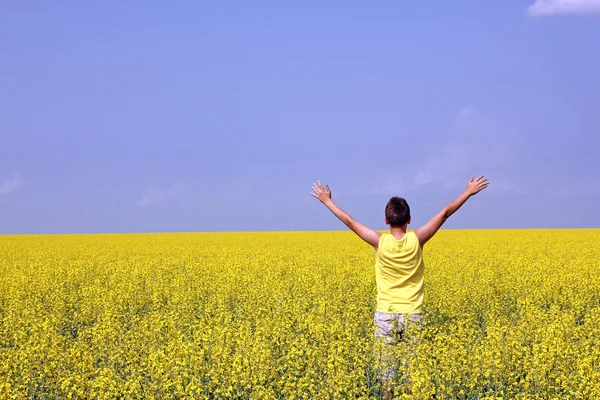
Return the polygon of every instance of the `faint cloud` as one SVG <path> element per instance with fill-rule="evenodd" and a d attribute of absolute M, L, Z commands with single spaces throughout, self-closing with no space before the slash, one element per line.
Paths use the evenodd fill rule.
<path fill-rule="evenodd" d="M 419 187 L 433 184 L 437 184 L 447 188 L 451 188 L 457 186 L 459 182 L 464 181 L 464 177 L 469 174 L 471 161 L 468 143 L 457 143 L 449 145 L 429 156 L 424 165 L 416 174 L 413 179 L 414 187 Z"/>
<path fill-rule="evenodd" d="M 465 189 L 471 175 L 484 175 L 490 180 L 490 187 L 485 191 L 495 196 L 529 196 L 535 193 L 545 198 L 568 198 L 600 195 L 600 184 L 587 183 L 583 185 L 572 182 L 561 184 L 554 180 L 542 182 L 540 178 L 531 179 L 531 167 L 535 168 L 540 161 L 530 141 L 523 137 L 509 124 L 497 116 L 480 110 L 472 105 L 468 105 L 459 110 L 450 122 L 448 132 L 443 136 L 437 136 L 423 154 L 423 161 L 404 166 L 395 171 L 390 171 L 380 177 L 371 185 L 364 188 L 371 195 L 392 195 L 403 196 L 408 192 L 432 195 L 435 191 L 450 189 L 455 192 Z"/>
<path fill-rule="evenodd" d="M 178 199 L 181 195 L 184 186 L 182 182 L 179 182 L 168 188 L 163 189 L 151 186 L 149 186 L 146 192 L 137 203 L 137 206 L 143 207 L 160 204 L 168 201 L 172 201 Z"/>
<path fill-rule="evenodd" d="M 171 200 L 175 200 L 176 199 L 181 195 L 183 188 L 183 183 L 179 182 L 174 185 L 166 190 L 166 197 Z"/>
<path fill-rule="evenodd" d="M 396 195 L 406 192 L 414 188 L 412 184 L 406 180 L 403 174 L 397 174 L 389 177 L 387 181 L 383 181 L 377 184 L 375 188 L 372 192 L 375 194 Z"/>
<path fill-rule="evenodd" d="M 600 13 L 600 0 L 536 0 L 534 4 L 530 5 L 527 10 L 528 14 L 535 17 L 562 14 L 585 14 Z"/>
<path fill-rule="evenodd" d="M 491 116 L 481 112 L 472 105 L 468 105 L 459 110 L 455 116 L 445 140 L 437 141 L 437 146 L 432 148 L 426 155 L 423 163 L 401 173 L 386 176 L 375 184 L 375 188 L 371 192 L 375 194 L 397 195 L 431 186 L 436 186 L 443 189 L 454 189 L 464 188 L 468 180 L 472 174 L 484 174 L 492 179 L 492 175 L 507 175 L 504 171 L 514 158 L 514 150 L 520 138 L 514 129 L 501 123 Z M 514 184 L 510 185 L 507 183 L 498 185 L 495 191 L 516 193 L 521 191 Z"/>
<path fill-rule="evenodd" d="M 472 116 L 475 112 L 475 110 L 474 106 L 470 105 L 462 108 L 455 117 L 456 122 L 457 121 L 466 120 Z"/>
<path fill-rule="evenodd" d="M 454 118 L 453 128 L 446 142 L 441 144 L 428 155 L 422 167 L 417 169 L 412 180 L 414 188 L 430 185 L 438 185 L 444 188 L 456 188 L 463 187 L 472 174 L 484 174 L 492 179 L 496 172 L 506 171 L 513 162 L 520 137 L 514 129 L 500 122 L 493 117 L 479 111 L 474 106 L 470 105 L 461 109 Z M 505 192 L 517 192 L 516 186 L 504 183 Z M 497 190 L 503 186 L 499 185 Z"/>
<path fill-rule="evenodd" d="M 530 193 L 532 191 L 528 187 L 520 184 L 508 181 L 498 180 L 493 180 L 487 190 L 492 193 L 495 192 L 495 193 L 511 195 L 522 195 Z"/>
<path fill-rule="evenodd" d="M 563 185 L 561 186 L 544 188 L 543 192 L 545 197 L 554 198 L 570 198 L 576 195 L 576 191 L 571 187 L 567 185 Z M 582 194 L 587 195 L 591 194 L 591 192 L 583 191 Z"/>
<path fill-rule="evenodd" d="M 138 206 L 143 207 L 153 204 L 159 203 L 165 196 L 164 192 L 160 189 L 153 187 L 148 187 L 147 191 L 137 203 Z"/>
<path fill-rule="evenodd" d="M 14 193 L 20 190 L 25 183 L 21 176 L 20 172 L 15 172 L 12 178 L 5 178 L 0 186 L 0 196 L 7 195 Z"/>

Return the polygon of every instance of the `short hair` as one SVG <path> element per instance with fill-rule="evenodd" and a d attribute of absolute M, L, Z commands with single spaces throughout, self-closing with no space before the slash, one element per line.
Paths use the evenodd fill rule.
<path fill-rule="evenodd" d="M 385 210 L 385 216 L 389 223 L 391 227 L 400 227 L 405 225 L 408 221 L 410 217 L 410 209 L 408 204 L 404 198 L 396 197 L 392 197 L 387 204 Z"/>

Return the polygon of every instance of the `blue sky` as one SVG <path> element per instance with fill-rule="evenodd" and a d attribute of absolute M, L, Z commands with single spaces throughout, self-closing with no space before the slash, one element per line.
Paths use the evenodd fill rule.
<path fill-rule="evenodd" d="M 338 205 L 372 228 L 384 229 L 384 206 L 391 195 L 405 197 L 411 206 L 414 229 L 458 195 L 471 175 L 485 174 L 491 181 L 490 188 L 474 197 L 446 223 L 445 228 L 600 227 L 600 181 L 599 177 L 600 87 L 600 0 L 513 1 L 473 2 L 235 2 L 74 2 L 3 2 L 0 6 L 0 178 L 0 233 L 58 233 L 158 231 L 303 230 L 344 229 L 343 225 L 309 194 L 312 183 L 318 179 L 329 184 Z"/>

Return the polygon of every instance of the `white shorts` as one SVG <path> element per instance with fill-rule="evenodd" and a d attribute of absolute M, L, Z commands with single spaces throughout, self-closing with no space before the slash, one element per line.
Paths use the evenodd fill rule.
<path fill-rule="evenodd" d="M 397 344 L 406 339 L 404 334 L 408 317 L 420 329 L 423 327 L 424 321 L 422 314 L 411 314 L 387 313 L 376 311 L 374 317 L 374 334 L 376 345 L 376 357 L 378 364 L 378 378 L 388 380 L 396 378 L 398 368 L 400 367 L 399 362 L 394 355 L 394 348 Z M 409 358 L 405 360 L 404 366 L 408 372 L 408 367 L 410 363 L 410 356 L 414 356 L 414 349 L 408 341 L 410 354 Z"/>

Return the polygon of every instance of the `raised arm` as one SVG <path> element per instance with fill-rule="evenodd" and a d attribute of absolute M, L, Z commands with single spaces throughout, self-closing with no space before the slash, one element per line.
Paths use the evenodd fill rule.
<path fill-rule="evenodd" d="M 331 192 L 328 185 L 323 186 L 319 180 L 317 184 L 313 184 L 311 195 L 319 200 L 339 219 L 348 227 L 358 235 L 358 236 L 377 250 L 379 240 L 381 233 L 370 228 L 353 219 L 350 215 L 337 206 L 331 199 Z"/>
<path fill-rule="evenodd" d="M 489 183 L 487 179 L 483 176 L 479 176 L 476 181 L 472 175 L 465 191 L 459 195 L 456 199 L 445 207 L 427 223 L 414 231 L 419 240 L 421 247 L 430 239 L 431 239 L 448 218 L 455 212 L 471 197 L 487 187 Z"/>

